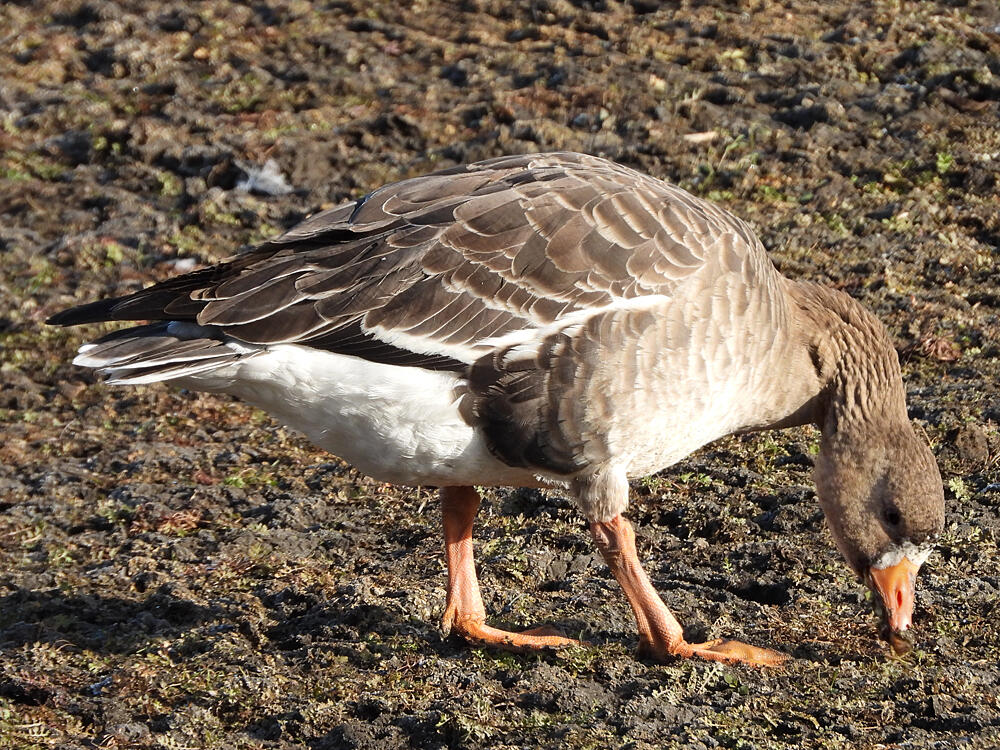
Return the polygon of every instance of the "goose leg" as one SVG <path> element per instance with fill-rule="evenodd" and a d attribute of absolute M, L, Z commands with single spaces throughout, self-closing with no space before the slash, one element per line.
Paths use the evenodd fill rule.
<path fill-rule="evenodd" d="M 690 657 L 695 656 L 714 661 L 742 662 L 756 665 L 777 666 L 789 658 L 785 655 L 768 649 L 756 647 L 734 640 L 720 639 L 693 645 L 684 640 L 682 627 L 659 597 L 637 557 L 634 532 L 630 523 L 619 514 L 607 522 L 591 522 L 590 529 L 593 537 L 612 573 L 623 589 L 636 618 L 639 635 L 639 652 L 660 661 L 667 661 L 671 657 Z"/>
<path fill-rule="evenodd" d="M 468 641 L 512 651 L 522 652 L 575 645 L 579 645 L 579 641 L 556 635 L 552 629 L 542 628 L 516 633 L 501 630 L 485 625 L 485 611 L 475 570 L 472 537 L 473 522 L 480 503 L 478 492 L 473 487 L 445 487 L 440 490 L 448 577 L 447 605 L 442 620 L 442 629 L 445 635 L 454 632 Z"/>

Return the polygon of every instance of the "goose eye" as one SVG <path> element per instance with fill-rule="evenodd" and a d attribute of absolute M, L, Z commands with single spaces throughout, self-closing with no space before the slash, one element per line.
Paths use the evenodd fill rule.
<path fill-rule="evenodd" d="M 892 526 L 897 526 L 901 521 L 901 516 L 899 512 L 896 508 L 888 508 L 885 512 L 884 516 L 887 523 Z"/>

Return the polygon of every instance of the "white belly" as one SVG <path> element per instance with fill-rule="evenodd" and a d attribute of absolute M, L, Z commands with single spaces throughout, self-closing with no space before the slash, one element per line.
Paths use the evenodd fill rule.
<path fill-rule="evenodd" d="M 524 485 L 537 483 L 530 472 L 505 465 L 490 453 L 481 434 L 464 420 L 459 409 L 459 375 L 377 363 L 288 343 L 269 347 L 267 352 L 213 372 L 176 382 L 191 389 L 230 393 L 274 416 L 278 421 L 305 434 L 315 444 L 350 463 L 364 473 L 381 481 L 409 485 Z"/>

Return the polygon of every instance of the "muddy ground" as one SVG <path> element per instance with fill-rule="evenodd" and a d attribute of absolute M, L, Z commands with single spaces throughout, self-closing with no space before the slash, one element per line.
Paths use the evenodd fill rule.
<path fill-rule="evenodd" d="M 1000 550 L 1000 347 L 1000 217 L 996 171 L 1000 160 L 1000 12 L 994 2 L 589 2 L 226 2 L 33 2 L 0 4 L 0 347 L 0 748 L 416 748 L 995 747 L 1000 743 Z M 258 242 L 310 213 L 398 178 L 493 155 L 555 149 L 603 154 L 717 201 L 754 224 L 783 272 L 846 289 L 889 325 L 903 364 L 912 413 L 940 458 L 948 505 L 946 533 L 920 579 L 914 653 L 896 660 L 877 639 L 869 604 L 829 541 L 809 477 L 818 437 L 810 428 L 723 441 L 635 487 L 632 516 L 652 578 L 693 638 L 730 636 L 790 652 L 796 659 L 784 670 L 638 660 L 629 608 L 594 552 L 581 517 L 559 493 L 489 491 L 476 532 L 486 603 L 495 621 L 516 626 L 553 622 L 593 646 L 541 657 L 498 654 L 440 637 L 444 574 L 435 495 L 376 484 L 240 403 L 161 387 L 114 389 L 69 363 L 77 346 L 109 328 L 50 329 L 42 321 L 63 306 L 134 289 Z M 275 196 L 242 185 L 270 160 L 293 190 Z"/>

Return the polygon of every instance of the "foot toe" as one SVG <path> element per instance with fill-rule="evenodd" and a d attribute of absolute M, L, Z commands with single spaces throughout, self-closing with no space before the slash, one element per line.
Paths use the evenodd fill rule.
<path fill-rule="evenodd" d="M 738 662 L 762 666 L 779 666 L 787 661 L 790 657 L 785 654 L 769 649 L 753 646 L 736 640 L 726 639 L 718 639 L 700 644 L 687 644 L 693 655 L 711 660 L 720 661 Z"/>
<path fill-rule="evenodd" d="M 553 636 L 563 638 L 569 640 L 564 632 L 557 628 L 546 625 L 521 631 L 519 635 L 526 636 Z"/>
<path fill-rule="evenodd" d="M 455 623 L 454 631 L 468 641 L 479 644 L 516 652 L 528 652 L 582 645 L 581 641 L 566 637 L 557 629 L 546 626 L 519 632 L 504 631 L 487 625 L 481 621 L 466 621 Z"/>

